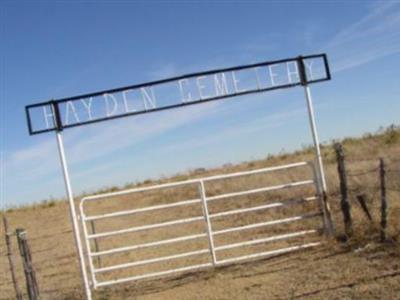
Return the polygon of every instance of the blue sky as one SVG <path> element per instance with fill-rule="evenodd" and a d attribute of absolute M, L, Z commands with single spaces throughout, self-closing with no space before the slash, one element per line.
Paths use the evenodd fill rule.
<path fill-rule="evenodd" d="M 400 109 L 400 88 L 398 71 L 400 67 L 400 2 L 380 1 L 239 2 L 164 2 L 138 3 L 123 1 L 104 2 L 54 1 L 33 2 L 1 1 L 1 10 L 1 171 L 1 207 L 8 207 L 42 200 L 51 197 L 64 197 L 64 189 L 54 133 L 32 136 L 28 135 L 24 112 L 25 105 L 37 102 L 170 77 L 187 73 L 315 53 L 327 52 L 333 72 L 331 81 L 312 85 L 312 90 L 321 141 L 348 136 L 356 136 L 399 121 Z M 94 190 L 101 187 L 168 175 L 199 167 L 208 167 L 265 157 L 270 153 L 293 150 L 312 142 L 309 130 L 303 90 L 299 88 L 241 97 L 70 129 L 63 133 L 75 193 Z"/>

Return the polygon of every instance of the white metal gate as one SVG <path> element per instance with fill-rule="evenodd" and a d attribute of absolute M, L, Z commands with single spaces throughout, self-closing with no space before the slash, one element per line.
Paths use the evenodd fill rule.
<path fill-rule="evenodd" d="M 323 208 L 321 196 L 321 188 L 312 162 L 300 162 L 286 165 L 182 181 L 89 196 L 82 199 L 80 203 L 80 210 L 84 240 L 86 244 L 88 263 L 91 276 L 92 287 L 96 288 L 140 279 L 156 277 L 203 268 L 228 264 L 292 251 L 317 246 L 321 242 L 315 241 L 297 244 L 286 247 L 226 258 L 220 258 L 222 252 L 238 248 L 286 240 L 317 233 L 318 228 L 310 228 L 271 235 L 261 238 L 256 238 L 246 235 L 248 240 L 216 245 L 216 239 L 227 234 L 255 229 L 261 229 L 272 226 L 293 223 L 316 217 L 323 217 Z M 189 187 L 197 186 L 198 196 L 192 199 L 131 209 L 95 214 L 88 212 L 87 206 L 89 202 L 95 202 L 112 197 L 121 197 L 138 193 L 152 191 L 161 191 L 166 188 Z M 284 170 L 293 171 L 297 168 L 306 168 L 313 174 L 312 178 L 287 182 L 275 185 L 250 188 L 232 192 L 211 195 L 207 188 L 208 184 L 221 180 L 225 180 L 253 175 L 271 173 Z M 196 205 L 202 206 L 202 213 L 198 215 L 161 222 L 149 221 L 147 225 L 134 226 L 99 232 L 89 233 L 89 222 L 109 219 L 114 220 L 118 218 L 146 213 Z M 171 232 L 188 224 L 197 222 L 202 223 L 205 231 L 166 239 L 154 240 L 144 243 L 137 243 L 114 247 L 110 247 L 104 250 L 92 250 L 91 241 L 140 232 L 149 232 L 151 237 L 151 230 L 162 228 L 170 228 Z M 230 201 L 237 197 L 253 195 L 308 186 L 314 192 L 300 199 L 281 200 L 254 206 L 225 210 L 210 214 L 210 204 L 226 199 Z M 215 229 L 217 220 L 231 216 L 241 216 L 252 212 L 283 208 L 296 204 L 302 205 L 317 201 L 317 210 L 293 216 L 289 216 L 220 229 Z M 205 239 L 207 246 L 202 248 L 184 252 L 174 253 L 169 255 L 129 261 L 122 263 L 110 263 L 105 266 L 96 265 L 96 259 L 118 254 L 129 253 L 143 249 L 171 245 L 175 243 L 194 241 L 198 239 Z M 170 267 L 164 270 L 155 272 L 148 271 L 146 266 L 145 272 L 139 275 L 119 277 L 115 275 L 105 280 L 97 278 L 101 275 L 121 270 L 129 270 L 135 267 L 172 261 L 200 255 L 207 256 L 207 261 L 178 267 Z"/>

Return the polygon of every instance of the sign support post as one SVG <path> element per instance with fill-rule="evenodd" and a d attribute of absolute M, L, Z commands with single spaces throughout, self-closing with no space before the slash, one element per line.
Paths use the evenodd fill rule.
<path fill-rule="evenodd" d="M 309 117 L 309 121 L 313 138 L 314 146 L 316 155 L 317 165 L 317 174 L 318 172 L 317 180 L 320 182 L 317 182 L 317 187 L 318 185 L 320 190 L 319 192 L 320 194 L 323 213 L 324 227 L 325 232 L 328 236 L 332 236 L 334 232 L 330 211 L 329 205 L 327 202 L 327 198 L 326 194 L 327 192 L 327 188 L 324 169 L 322 159 L 320 147 L 319 139 L 317 131 L 313 106 L 311 92 L 309 86 L 305 85 L 304 87 L 307 104 L 307 108 Z"/>
<path fill-rule="evenodd" d="M 319 188 L 319 194 L 320 194 L 323 213 L 324 227 L 325 232 L 328 236 L 332 236 L 334 231 L 329 206 L 327 202 L 327 187 L 325 175 L 321 153 L 320 144 L 316 124 L 314 111 L 313 104 L 310 87 L 308 87 L 306 70 L 302 56 L 300 56 L 298 60 L 299 73 L 300 77 L 300 81 L 304 88 L 305 96 L 307 104 L 307 109 L 309 118 L 309 122 L 313 140 L 316 158 L 317 168 L 317 185 Z M 328 78 L 330 78 L 329 68 L 326 69 Z"/>
<path fill-rule="evenodd" d="M 91 300 L 92 298 L 90 286 L 87 275 L 86 265 L 85 265 L 83 249 L 81 240 L 80 233 L 74 201 L 70 179 L 67 164 L 61 132 L 61 130 L 56 130 L 56 136 L 59 154 L 61 164 L 62 168 L 65 186 L 66 191 L 69 203 L 70 215 L 71 220 L 73 227 L 73 232 L 76 246 L 78 251 L 79 263 L 84 287 L 85 291 L 85 296 L 87 300 Z M 52 103 L 52 109 L 54 114 L 54 118 L 56 126 L 58 126 L 60 119 L 59 113 L 57 104 Z"/>
<path fill-rule="evenodd" d="M 321 191 L 326 192 L 327 190 L 325 175 L 322 159 L 319 139 L 317 131 L 314 111 L 313 107 L 313 103 L 310 89 L 308 85 L 304 86 L 305 95 L 307 103 L 307 108 L 309 117 L 309 121 L 313 139 L 313 141 L 315 149 L 318 170 L 320 182 L 320 187 Z"/>

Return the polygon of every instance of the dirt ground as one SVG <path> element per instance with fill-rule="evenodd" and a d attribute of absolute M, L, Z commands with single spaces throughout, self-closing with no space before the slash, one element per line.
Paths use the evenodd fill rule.
<path fill-rule="evenodd" d="M 287 255 L 219 268 L 215 270 L 207 270 L 194 273 L 188 273 L 178 276 L 126 285 L 122 285 L 111 289 L 101 289 L 95 293 L 95 299 L 234 299 L 400 299 L 400 262 L 399 247 L 390 243 L 384 244 L 377 243 L 372 241 L 366 244 L 348 245 L 329 242 L 317 248 Z M 84 299 L 78 282 L 74 287 L 63 291 L 56 288 L 57 292 L 44 294 L 44 299 Z M 2 299 L 14 299 L 10 294 L 7 298 L 2 295 Z"/>
<path fill-rule="evenodd" d="M 372 242 L 361 247 L 351 246 L 342 246 L 335 243 L 328 243 L 318 248 L 264 260 L 221 268 L 216 270 L 193 273 L 161 280 L 145 282 L 120 289 L 120 291 L 110 290 L 101 294 L 97 299 L 229 299 L 400 299 L 400 258 L 398 249 L 391 244 L 382 245 Z"/>
<path fill-rule="evenodd" d="M 144 280 L 97 289 L 94 293 L 94 300 L 115 299 L 327 299 L 400 299 L 400 160 L 400 140 L 381 146 L 384 135 L 345 143 L 354 229 L 354 236 L 348 241 L 343 240 L 343 218 L 341 213 L 335 157 L 331 149 L 323 148 L 331 208 L 336 230 L 336 237 L 328 240 L 316 232 L 310 236 L 264 245 L 254 246 L 255 251 L 266 251 L 301 243 L 322 241 L 320 246 L 291 253 L 249 262 L 185 273 L 152 280 Z M 60 201 L 10 210 L 6 213 L 12 230 L 21 227 L 27 230 L 42 299 L 84 299 L 69 217 L 67 202 Z M 196 190 L 185 189 L 180 191 L 136 197 L 121 197 L 87 209 L 88 215 L 168 203 L 195 197 Z M 175 208 L 169 212 L 163 211 L 96 223 L 96 231 L 101 232 L 201 215 L 201 205 L 197 204 L 186 208 Z M 274 220 L 318 211 L 319 207 L 314 200 L 285 208 L 258 211 L 254 213 L 225 220 L 216 220 L 213 224 L 215 230 L 254 223 L 266 220 Z M 156 229 L 152 234 L 142 232 L 98 240 L 101 250 L 204 232 L 204 222 L 191 227 L 179 226 L 173 230 Z M 312 196 L 315 192 L 309 187 L 265 195 L 247 196 L 239 201 L 227 200 L 218 204 L 210 204 L 210 213 L 255 206 L 287 199 L 298 199 L 299 195 Z M 133 251 L 105 258 L 101 261 L 104 266 L 207 248 L 207 238 L 191 243 L 178 243 L 157 250 Z M 230 236 L 216 241 L 217 245 L 229 244 L 251 239 L 302 230 L 321 229 L 321 217 L 300 221 Z M 309 178 L 310 174 L 302 171 L 285 174 L 252 178 L 229 183 L 221 182 L 210 188 L 210 195 L 239 190 L 252 184 L 254 188 Z M 201 175 L 192 174 L 187 177 L 208 176 L 212 174 L 233 172 L 312 159 L 312 152 L 306 152 L 207 171 Z M 381 243 L 379 238 L 380 200 L 378 158 L 384 155 L 388 164 L 387 192 L 388 204 L 388 242 Z M 4 242 L 4 228 L 0 228 L 0 299 L 15 299 Z M 365 194 L 372 217 L 372 223 L 367 219 L 356 200 L 358 194 Z M 15 255 L 19 282 L 25 293 L 24 278 L 20 259 Z M 184 263 L 202 263 L 211 257 L 188 258 Z M 137 273 L 159 271 L 150 266 L 137 268 Z M 18 246 L 12 237 L 14 254 L 18 253 Z M 124 277 L 129 268 L 113 275 Z M 167 262 L 163 267 L 170 268 L 180 266 Z M 234 256 L 246 254 L 238 251 L 230 253 Z M 360 155 L 364 160 L 357 160 Z"/>
<path fill-rule="evenodd" d="M 314 239 L 323 241 L 322 245 L 313 248 L 265 259 L 213 269 L 209 269 L 151 280 L 117 285 L 110 288 L 100 288 L 94 292 L 94 299 L 265 299 L 400 299 L 400 248 L 398 242 L 393 240 L 386 243 L 380 243 L 376 222 L 368 224 L 363 221 L 365 217 L 358 214 L 360 210 L 353 207 L 356 216 L 360 217 L 355 224 L 355 236 L 348 242 L 327 240 L 317 235 Z M 42 294 L 42 299 L 84 299 L 80 279 L 78 265 L 74 251 L 72 234 L 68 226 L 67 205 L 58 205 L 33 212 L 30 210 L 18 212 L 18 219 L 10 217 L 11 224 L 14 228 L 19 218 L 23 220 L 30 219 L 28 232 L 44 223 L 53 225 L 44 228 L 46 234 L 30 238 L 34 261 Z M 3 255 L 0 260 L 2 271 L 1 276 L 1 299 L 14 299 L 7 263 Z M 337 205 L 332 208 L 339 233 L 343 231 L 340 225 L 341 218 Z M 391 211 L 389 223 L 394 225 L 394 220 L 399 217 L 399 208 L 395 209 L 391 204 Z M 17 261 L 19 280 L 23 282 L 22 272 L 18 259 Z M 395 231 L 391 227 L 390 236 L 394 236 Z M 331 201 L 337 204 L 339 199 Z M 372 214 L 376 220 L 378 214 Z M 17 249 L 14 243 L 15 254 Z M 5 248 L 2 243 L 1 250 Z"/>

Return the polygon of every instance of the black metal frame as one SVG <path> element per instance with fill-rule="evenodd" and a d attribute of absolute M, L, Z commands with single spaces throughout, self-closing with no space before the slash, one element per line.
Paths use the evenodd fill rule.
<path fill-rule="evenodd" d="M 60 131 L 66 128 L 70 128 L 124 117 L 165 110 L 217 100 L 273 90 L 280 89 L 289 88 L 301 85 L 305 86 L 311 83 L 315 83 L 330 80 L 331 76 L 327 56 L 324 52 L 323 54 L 318 54 L 272 61 L 221 69 L 217 69 L 203 72 L 194 73 L 166 79 L 128 86 L 81 95 L 28 105 L 25 107 L 25 111 L 27 119 L 29 134 L 33 135 L 53 131 Z M 59 104 L 61 103 L 93 97 L 120 92 L 125 90 L 141 88 L 195 77 L 216 74 L 224 72 L 235 71 L 258 67 L 264 67 L 270 65 L 279 64 L 288 62 L 297 62 L 300 78 L 300 82 L 265 88 L 245 91 L 226 95 L 213 97 L 202 100 L 198 100 L 184 103 L 180 103 L 152 109 L 121 114 L 113 116 L 100 118 L 93 120 L 66 125 L 62 125 L 59 109 Z M 53 128 L 37 130 L 33 130 L 30 113 L 30 109 L 42 106 L 51 106 L 55 119 Z M 324 63 L 326 77 L 313 80 L 308 80 L 304 63 L 305 59 L 322 58 Z"/>

